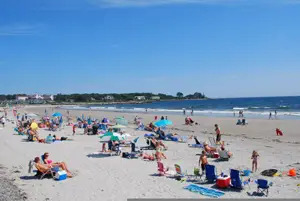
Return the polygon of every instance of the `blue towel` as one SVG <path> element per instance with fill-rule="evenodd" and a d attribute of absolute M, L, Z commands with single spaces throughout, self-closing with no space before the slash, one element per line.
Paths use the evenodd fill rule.
<path fill-rule="evenodd" d="M 193 184 L 191 184 L 183 188 L 189 190 L 192 192 L 201 193 L 199 194 L 214 198 L 218 198 L 224 195 L 225 193 L 220 191 L 208 188 L 203 187 L 199 185 Z"/>

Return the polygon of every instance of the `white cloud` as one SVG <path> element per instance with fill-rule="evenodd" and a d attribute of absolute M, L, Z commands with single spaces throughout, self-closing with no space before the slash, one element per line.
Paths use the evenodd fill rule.
<path fill-rule="evenodd" d="M 41 31 L 42 25 L 37 24 L 39 25 L 21 24 L 13 24 L 9 25 L 0 25 L 0 36 L 25 36 L 38 34 Z"/>
<path fill-rule="evenodd" d="M 137 7 L 154 6 L 158 5 L 175 4 L 189 4 L 193 3 L 204 4 L 223 3 L 236 2 L 248 1 L 246 0 L 88 0 L 91 4 L 98 5 L 102 7 Z"/>

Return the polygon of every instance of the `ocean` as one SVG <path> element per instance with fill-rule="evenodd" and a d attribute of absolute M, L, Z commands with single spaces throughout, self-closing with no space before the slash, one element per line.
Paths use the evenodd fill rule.
<path fill-rule="evenodd" d="M 193 109 L 193 116 L 210 116 L 231 117 L 238 116 L 238 111 L 243 110 L 245 118 L 269 118 L 270 111 L 272 114 L 272 118 L 275 118 L 275 110 L 277 113 L 277 118 L 282 119 L 300 119 L 300 96 L 296 96 L 292 97 L 268 97 L 246 98 L 225 98 L 219 99 L 197 100 L 186 100 L 164 101 L 159 101 L 150 103 L 138 104 L 117 104 L 101 105 L 69 106 L 65 106 L 64 109 L 89 110 L 102 110 L 126 112 L 130 112 L 145 113 L 145 112 L 159 114 L 180 114 L 184 115 L 183 111 L 185 110 L 187 115 L 191 115 Z"/>

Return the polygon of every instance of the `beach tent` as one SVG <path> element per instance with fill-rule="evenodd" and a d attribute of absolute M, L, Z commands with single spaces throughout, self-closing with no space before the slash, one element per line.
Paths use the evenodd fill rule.
<path fill-rule="evenodd" d="M 172 121 L 168 120 L 162 120 L 155 122 L 154 125 L 160 127 L 164 127 L 170 125 L 174 124 L 173 123 Z"/>
<path fill-rule="evenodd" d="M 57 112 L 55 113 L 53 113 L 52 116 L 55 117 L 61 117 L 63 115 L 61 113 Z"/>

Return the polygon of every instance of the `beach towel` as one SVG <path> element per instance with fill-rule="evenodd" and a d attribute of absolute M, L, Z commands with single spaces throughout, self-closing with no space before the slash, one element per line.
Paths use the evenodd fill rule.
<path fill-rule="evenodd" d="M 225 194 L 224 192 L 209 188 L 206 188 L 199 185 L 193 184 L 191 184 L 183 188 L 186 189 L 192 192 L 200 193 L 202 195 L 214 198 L 218 198 L 224 195 Z"/>

